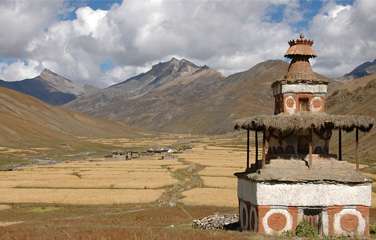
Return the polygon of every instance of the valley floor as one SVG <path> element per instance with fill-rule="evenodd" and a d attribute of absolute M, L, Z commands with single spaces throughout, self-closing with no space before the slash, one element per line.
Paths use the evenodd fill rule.
<path fill-rule="evenodd" d="M 239 239 L 260 238 L 248 232 L 226 231 L 206 231 L 194 230 L 191 226 L 192 220 L 216 213 L 237 213 L 236 177 L 232 174 L 245 168 L 244 136 L 213 137 L 179 136 L 170 135 L 156 138 L 130 139 L 82 139 L 82 141 L 107 146 L 94 154 L 70 154 L 72 159 L 66 156 L 55 163 L 26 165 L 11 171 L 0 171 L 0 239 Z M 105 149 L 144 149 L 157 146 L 175 146 L 189 144 L 192 148 L 168 157 L 156 154 L 126 161 L 112 158 L 104 158 Z M 29 154 L 36 154 L 50 151 L 45 148 L 19 149 L 3 148 L 0 154 Z M 371 223 L 376 222 L 376 211 L 372 210 Z"/>

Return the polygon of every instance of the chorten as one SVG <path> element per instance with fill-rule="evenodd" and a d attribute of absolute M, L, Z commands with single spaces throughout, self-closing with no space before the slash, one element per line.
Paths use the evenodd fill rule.
<path fill-rule="evenodd" d="M 274 115 L 259 115 L 238 121 L 235 128 L 247 130 L 247 161 L 245 171 L 234 174 L 238 177 L 238 191 L 240 222 L 243 230 L 248 230 L 271 235 L 280 234 L 286 231 L 294 231 L 298 224 L 302 222 L 308 222 L 319 235 L 334 235 L 367 236 L 368 230 L 369 208 L 371 204 L 372 183 L 370 179 L 362 175 L 359 171 L 358 147 L 359 141 L 359 131 L 366 132 L 370 131 L 374 124 L 374 119 L 366 116 L 350 115 L 329 115 L 325 110 L 328 81 L 322 79 L 313 72 L 309 60 L 317 56 L 313 48 L 313 41 L 305 38 L 301 33 L 300 38 L 289 41 L 289 47 L 285 55 L 291 61 L 286 75 L 272 84 L 272 88 L 275 101 Z M 342 131 L 355 132 L 355 146 L 356 166 L 342 160 L 342 151 L 341 142 Z M 333 131 L 338 131 L 338 152 L 334 153 L 329 151 L 329 144 Z M 254 131 L 256 151 L 254 163 L 250 165 L 250 131 Z M 258 133 L 262 133 L 262 155 L 260 160 L 258 154 Z"/>

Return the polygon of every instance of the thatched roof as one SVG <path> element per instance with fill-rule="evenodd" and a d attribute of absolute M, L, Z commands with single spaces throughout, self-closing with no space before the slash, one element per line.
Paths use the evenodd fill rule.
<path fill-rule="evenodd" d="M 354 169 L 354 166 L 345 161 L 339 161 L 335 159 L 329 159 L 313 161 L 311 168 L 308 168 L 306 164 L 303 160 L 294 160 L 290 159 L 286 160 L 278 159 L 272 159 L 269 164 L 265 165 L 265 167 L 254 172 L 249 172 L 235 173 L 236 176 L 258 182 L 284 182 L 288 183 L 307 182 L 323 182 L 334 183 L 357 184 L 368 183 L 373 181 Z"/>
<path fill-rule="evenodd" d="M 303 129 L 307 129 L 312 127 L 317 129 L 321 128 L 334 129 L 340 128 L 350 132 L 356 128 L 364 132 L 370 131 L 375 123 L 374 119 L 368 116 L 350 115 L 332 115 L 325 113 L 302 112 L 302 113 L 291 114 L 283 113 L 276 115 L 259 115 L 244 119 L 239 120 L 236 122 L 235 129 L 241 129 L 239 128 L 256 131 L 255 130 L 259 131 L 267 129 L 278 129 L 283 131 L 288 130 Z"/>
<path fill-rule="evenodd" d="M 301 56 L 316 57 L 317 55 L 313 48 L 312 49 L 313 41 L 308 39 L 305 39 L 303 34 L 300 34 L 300 37 L 297 39 L 289 41 L 289 44 L 290 46 L 285 55 L 285 57 L 291 58 L 295 58 L 293 57 L 299 55 Z"/>
<path fill-rule="evenodd" d="M 303 55 L 311 57 L 316 57 L 317 55 L 316 53 L 309 44 L 299 43 L 295 45 L 293 45 L 286 51 L 285 57 L 291 58 L 295 55 Z"/>

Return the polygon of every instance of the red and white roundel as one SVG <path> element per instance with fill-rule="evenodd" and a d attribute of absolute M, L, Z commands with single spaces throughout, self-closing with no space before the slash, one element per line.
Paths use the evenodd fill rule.
<path fill-rule="evenodd" d="M 288 112 L 293 112 L 296 108 L 296 102 L 293 96 L 289 96 L 285 98 L 285 106 Z"/>
<path fill-rule="evenodd" d="M 314 97 L 313 99 L 312 97 L 311 104 L 310 103 L 312 111 L 316 111 L 316 112 L 321 110 L 323 106 L 323 102 L 321 98 L 322 97 Z"/>
<path fill-rule="evenodd" d="M 335 234 L 339 235 L 348 234 L 355 236 L 356 235 L 363 235 L 366 229 L 366 221 L 360 212 L 356 209 L 344 209 L 334 215 L 334 228 Z"/>
<path fill-rule="evenodd" d="M 265 215 L 263 218 L 263 225 L 266 234 L 274 235 L 275 234 L 280 234 L 283 232 L 287 231 L 292 230 L 293 222 L 292 216 L 291 215 L 288 211 L 287 209 L 270 209 Z"/>

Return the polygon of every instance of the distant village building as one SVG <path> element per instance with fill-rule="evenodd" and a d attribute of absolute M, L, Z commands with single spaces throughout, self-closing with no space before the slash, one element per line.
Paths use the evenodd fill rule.
<path fill-rule="evenodd" d="M 301 35 L 298 39 L 289 41 L 290 46 L 284 57 L 292 59 L 287 73 L 283 79 L 275 81 L 272 85 L 273 94 L 275 99 L 275 115 L 260 115 L 239 121 L 236 125 L 235 129 L 243 129 L 247 131 L 247 165 L 245 171 L 234 174 L 238 177 L 238 191 L 240 222 L 242 229 L 272 235 L 295 230 L 298 224 L 305 221 L 312 225 L 321 235 L 335 235 L 368 236 L 369 208 L 371 204 L 372 181 L 360 173 L 358 155 L 359 131 L 366 132 L 370 131 L 374 123 L 372 118 L 364 116 L 342 115 L 332 115 L 325 113 L 326 98 L 328 82 L 317 77 L 312 71 L 309 59 L 317 56 L 312 47 L 313 41 L 306 39 Z M 342 160 L 342 149 L 341 142 L 343 131 L 354 132 L 356 165 L 356 169 L 353 165 Z M 249 165 L 249 143 L 250 131 L 255 131 L 256 159 L 254 164 Z M 338 153 L 334 154 L 329 151 L 329 141 L 334 131 L 338 132 Z M 262 156 L 258 156 L 258 133 L 263 135 L 262 146 Z"/>

